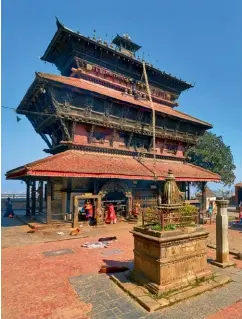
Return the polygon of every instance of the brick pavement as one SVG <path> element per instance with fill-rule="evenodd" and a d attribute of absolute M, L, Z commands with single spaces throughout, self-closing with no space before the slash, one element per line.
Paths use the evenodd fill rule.
<path fill-rule="evenodd" d="M 58 319 L 102 318 L 105 314 L 105 318 L 139 318 L 195 318 L 204 318 L 217 312 L 230 314 L 234 313 L 233 319 L 241 318 L 235 314 L 237 307 L 235 303 L 241 299 L 241 288 L 242 284 L 240 269 L 232 268 L 223 271 L 230 271 L 234 281 L 221 289 L 206 293 L 153 314 L 148 313 L 136 303 L 125 295 L 121 290 L 104 275 L 97 274 L 102 264 L 115 265 L 126 265 L 133 257 L 133 239 L 129 231 L 133 225 L 111 225 L 105 229 L 101 229 L 90 232 L 90 238 L 43 243 L 26 244 L 6 248 L 2 250 L 2 319 L 33 319 L 37 318 Z M 87 241 L 96 240 L 106 232 L 108 236 L 117 236 L 118 241 L 113 243 L 109 249 L 90 249 L 82 248 L 81 245 Z M 74 253 L 66 255 L 56 255 L 52 257 L 45 257 L 42 252 L 60 250 L 63 249 L 72 249 Z M 110 250 L 114 250 L 120 253 L 103 255 L 102 253 Z M 87 288 L 87 278 L 92 286 L 92 290 Z M 213 257 L 215 251 L 211 249 L 208 255 Z M 241 261 L 236 261 L 238 266 L 242 268 Z M 105 294 L 100 292 L 105 288 Z M 86 274 L 89 277 L 81 277 Z"/>
<path fill-rule="evenodd" d="M 210 316 L 206 319 L 238 319 L 242 318 L 242 300 L 237 302 L 231 306 L 225 308 L 221 311 L 217 312 L 217 313 Z"/>
<path fill-rule="evenodd" d="M 203 319 L 212 314 L 226 307 L 232 303 L 238 302 L 242 297 L 241 291 L 242 279 L 242 271 L 234 268 L 223 270 L 223 272 L 230 275 L 233 280 L 234 281 L 223 287 L 200 295 L 151 314 L 142 308 L 111 281 L 108 276 L 101 274 L 79 276 L 69 279 L 72 286 L 81 300 L 87 303 L 91 303 L 93 307 L 88 315 L 93 319 L 104 319 L 127 318 L 132 319 L 151 318 L 171 318 L 169 319 L 176 318 L 191 319 L 192 318 Z"/>

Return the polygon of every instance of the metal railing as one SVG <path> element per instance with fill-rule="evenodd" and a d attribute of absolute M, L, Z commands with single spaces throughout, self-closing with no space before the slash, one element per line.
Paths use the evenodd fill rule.
<path fill-rule="evenodd" d="M 26 193 L 4 193 L 2 194 L 1 195 L 1 199 L 5 199 L 10 198 L 10 199 L 21 198 L 26 199 Z"/>
<path fill-rule="evenodd" d="M 163 231 L 166 230 L 186 227 L 187 226 L 197 225 L 198 223 L 198 213 L 196 212 L 188 213 L 181 210 L 174 212 L 168 213 L 161 210 L 157 207 L 152 207 L 154 208 L 146 208 L 141 209 L 142 225 L 143 226 L 149 226 L 152 228 Z"/>

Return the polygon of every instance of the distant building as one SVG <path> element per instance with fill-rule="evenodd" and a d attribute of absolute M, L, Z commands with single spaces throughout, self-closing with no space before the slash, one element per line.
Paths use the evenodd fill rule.
<path fill-rule="evenodd" d="M 204 189 L 205 205 L 205 209 L 207 210 L 209 209 L 209 205 L 212 204 L 214 209 L 216 205 L 215 200 L 216 202 L 216 196 L 215 192 L 214 192 L 206 186 Z M 199 193 L 197 196 L 200 202 L 200 205 L 202 205 L 202 193 Z"/>

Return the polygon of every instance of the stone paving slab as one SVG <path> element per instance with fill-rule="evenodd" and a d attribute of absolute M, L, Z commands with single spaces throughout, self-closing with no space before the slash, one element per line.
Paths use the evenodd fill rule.
<path fill-rule="evenodd" d="M 63 249 L 59 250 L 47 251 L 43 252 L 43 255 L 47 257 L 58 256 L 69 254 L 71 254 L 76 253 L 71 249 Z"/>
<path fill-rule="evenodd" d="M 110 250 L 102 252 L 101 253 L 102 256 L 109 256 L 116 255 L 124 252 L 122 251 L 124 250 L 116 249 L 112 249 L 114 250 Z"/>
<path fill-rule="evenodd" d="M 81 301 L 92 304 L 92 309 L 89 313 L 85 314 L 92 319 L 113 319 L 117 318 L 138 319 L 154 318 L 167 319 L 177 318 L 188 319 L 204 319 L 220 310 L 237 302 L 242 298 L 242 271 L 233 267 L 219 270 L 222 275 L 228 275 L 233 278 L 234 281 L 221 288 L 217 288 L 211 291 L 206 292 L 201 295 L 197 296 L 157 311 L 152 313 L 150 313 L 145 310 L 111 281 L 109 276 L 102 274 L 98 274 L 73 277 L 69 279 L 71 285 L 78 295 Z M 213 267 L 214 271 L 219 271 L 218 268 Z"/>

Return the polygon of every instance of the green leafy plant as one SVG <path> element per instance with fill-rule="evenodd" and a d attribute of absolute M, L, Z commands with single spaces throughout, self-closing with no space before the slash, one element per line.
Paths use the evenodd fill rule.
<path fill-rule="evenodd" d="M 198 208 L 193 205 L 189 204 L 185 204 L 179 211 L 181 213 L 185 215 L 189 215 L 191 216 L 198 213 Z"/>
<path fill-rule="evenodd" d="M 188 149 L 187 155 L 190 162 L 203 168 L 211 171 L 221 176 L 221 182 L 226 186 L 232 185 L 235 179 L 234 169 L 236 168 L 233 161 L 233 156 L 230 147 L 224 144 L 223 140 L 221 136 L 217 136 L 210 132 L 206 132 L 205 134 L 198 138 L 196 145 Z"/>
<path fill-rule="evenodd" d="M 161 231 L 162 229 L 160 225 L 158 224 L 154 225 L 153 226 L 152 224 L 151 229 L 157 231 Z"/>
<path fill-rule="evenodd" d="M 176 225 L 172 224 L 169 224 L 165 226 L 164 229 L 166 231 L 172 230 L 176 230 Z"/>

